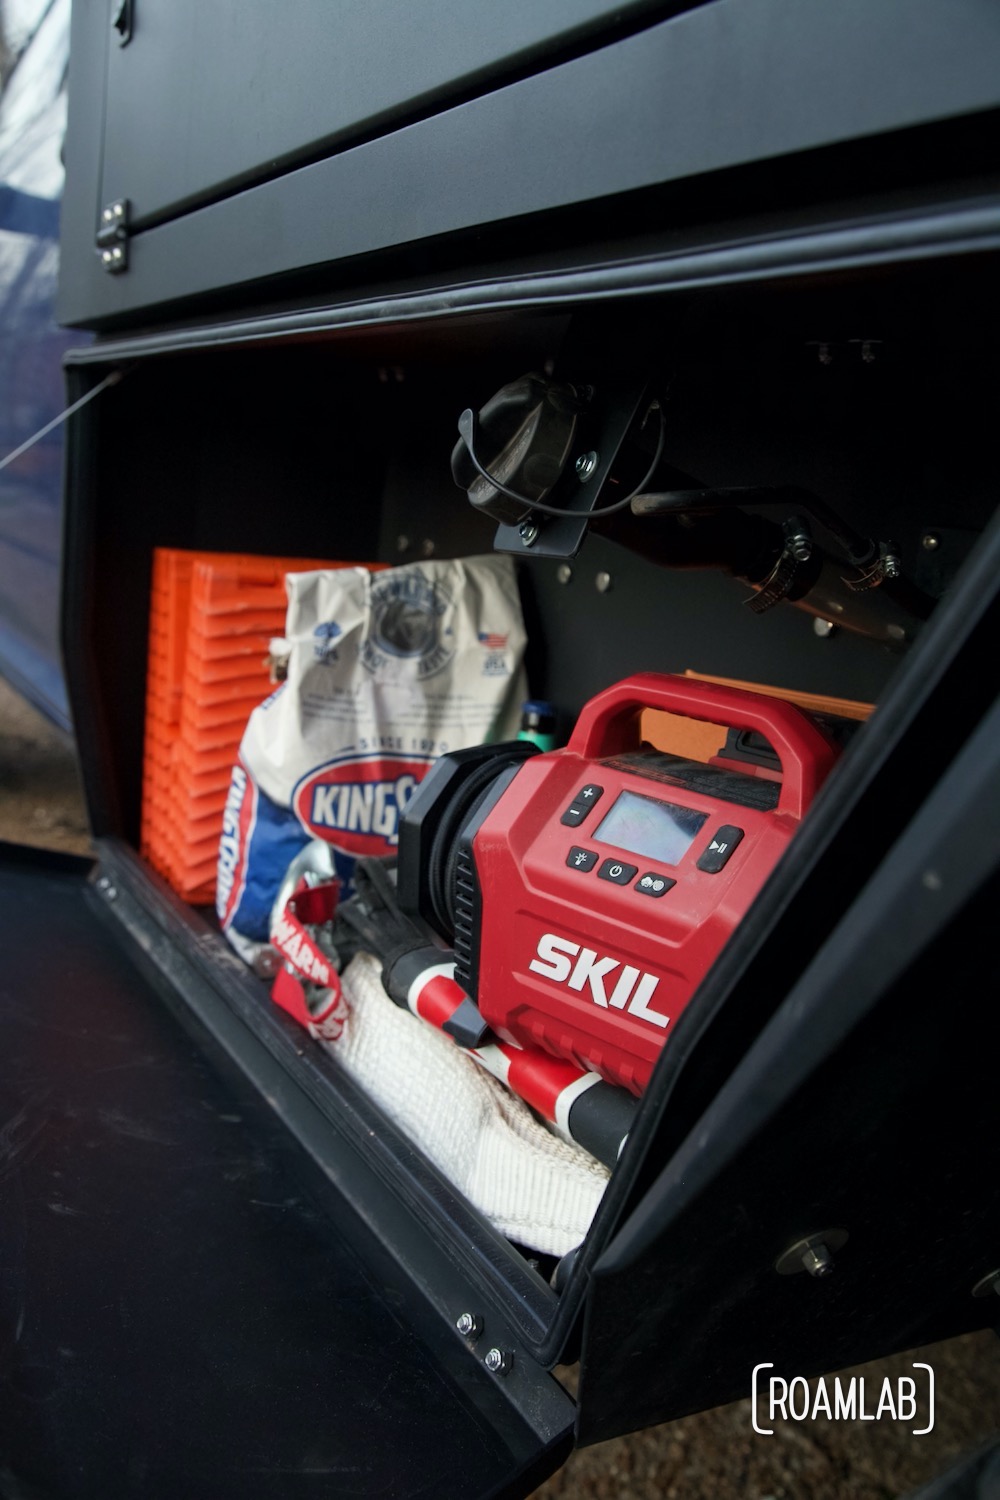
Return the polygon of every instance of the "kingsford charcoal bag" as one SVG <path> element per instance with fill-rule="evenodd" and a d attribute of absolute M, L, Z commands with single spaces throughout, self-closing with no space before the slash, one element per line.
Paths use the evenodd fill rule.
<path fill-rule="evenodd" d="M 216 903 L 222 925 L 238 948 L 268 940 L 271 907 L 290 862 L 308 841 L 320 837 L 332 846 L 336 871 L 348 892 L 355 857 L 395 853 L 401 813 L 434 759 L 448 750 L 515 737 L 526 688 L 523 666 L 525 635 L 513 564 L 506 556 L 429 562 L 376 572 L 353 568 L 289 574 L 286 638 L 277 651 L 287 662 L 287 679 L 251 714 L 233 773 L 220 846 Z"/>

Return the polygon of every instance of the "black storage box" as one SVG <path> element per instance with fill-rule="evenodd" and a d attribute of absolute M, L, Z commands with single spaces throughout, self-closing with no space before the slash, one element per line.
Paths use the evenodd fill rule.
<path fill-rule="evenodd" d="M 588 7 L 588 20 L 545 41 L 528 28 L 454 60 L 371 116 L 307 123 L 249 97 L 182 12 L 159 16 L 136 1 L 130 36 L 75 15 L 62 316 L 99 334 L 67 363 L 71 400 L 124 371 L 71 421 L 68 444 L 63 618 L 66 668 L 99 862 L 94 872 L 10 855 L 3 874 L 7 921 L 42 934 L 8 978 L 26 1006 L 20 1084 L 44 1130 L 34 1170 L 80 1174 L 101 1231 L 52 1219 L 24 1334 L 40 1369 L 72 1327 L 80 1364 L 58 1382 L 58 1420 L 33 1406 L 12 1451 L 49 1454 L 37 1476 L 63 1493 L 298 1494 L 325 1473 L 335 1494 L 522 1495 L 581 1444 L 747 1395 L 754 1364 L 807 1376 L 995 1322 L 995 1299 L 972 1295 L 1000 1263 L 991 1051 L 984 1043 L 997 972 L 987 924 L 998 850 L 997 583 L 992 362 L 1000 223 L 996 170 L 998 25 L 989 5 L 930 3 Z M 561 1291 L 485 1223 L 337 1066 L 281 1013 L 203 913 L 180 903 L 138 856 L 150 556 L 156 545 L 396 561 L 488 551 L 494 530 L 450 481 L 457 416 L 520 374 L 575 364 L 601 385 L 652 375 L 670 390 L 665 461 L 705 486 L 806 493 L 894 549 L 904 576 L 936 604 L 925 623 L 860 595 L 878 619 L 866 634 L 784 603 L 755 616 L 744 585 L 718 571 L 660 567 L 654 542 L 589 534 L 576 555 L 502 536 L 519 553 L 532 689 L 571 717 L 598 688 L 636 671 L 695 671 L 876 703 L 777 870 L 676 1027 L 592 1228 Z M 166 138 L 162 180 L 147 178 L 142 131 L 162 129 L 164 60 L 173 81 L 190 65 L 202 128 L 230 135 L 193 175 Z M 832 1278 L 777 1274 L 784 1251 L 828 1230 L 848 1235 Z M 240 22 L 290 80 L 300 64 L 272 10 L 253 6 Z M 132 1480 L 122 1458 L 136 1412 L 156 1412 L 158 1439 L 136 1438 Z M 56 1291 L 64 1252 L 82 1289 L 74 1308 Z M 257 108 L 268 123 L 257 158 L 239 137 Z M 548 1371 L 579 1359 L 577 1403 Z M 507 1372 L 485 1368 L 489 1348 L 505 1351 Z"/>

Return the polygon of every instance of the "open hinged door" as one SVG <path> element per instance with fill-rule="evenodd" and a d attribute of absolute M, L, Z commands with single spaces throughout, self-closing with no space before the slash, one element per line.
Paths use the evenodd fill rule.
<path fill-rule="evenodd" d="M 133 954 L 101 907 L 132 899 L 102 876 L 99 894 L 84 860 L 0 847 L 0 925 L 6 937 L 1 985 L 0 1320 L 3 1367 L 0 1431 L 5 1491 L 75 1497 L 210 1495 L 215 1499 L 325 1494 L 523 1496 L 564 1461 L 570 1446 L 574 1405 L 559 1385 L 518 1350 L 509 1376 L 499 1380 L 432 1302 L 460 1305 L 468 1294 L 460 1271 L 415 1232 L 405 1268 L 380 1246 L 378 1191 L 370 1193 L 365 1224 L 300 1147 L 312 1128 L 307 1097 L 283 1085 L 278 1067 L 254 1089 L 224 1037 L 236 1018 L 190 1019 L 186 1030 L 170 1012 L 163 969 L 155 987 L 134 956 L 163 944 L 163 933 L 139 932 L 137 906 L 126 924 L 139 941 Z M 342 1143 L 341 1171 L 348 1177 L 371 1168 Z M 294 1106 L 297 1140 L 275 1117 Z"/>
<path fill-rule="evenodd" d="M 864 754 L 846 760 L 798 845 L 710 976 L 692 1025 L 685 1014 L 651 1084 L 648 1121 L 621 1225 L 590 1266 L 581 1359 L 579 1441 L 588 1443 L 750 1395 L 756 1381 L 823 1374 L 998 1323 L 996 1280 L 1000 1241 L 994 1057 L 987 1045 L 999 975 L 990 914 L 996 910 L 1000 840 L 1000 702 L 988 663 L 997 626 L 1000 531 L 994 521 L 953 595 L 927 630 L 873 719 Z M 769 1016 L 741 1057 L 735 1051 L 765 1013 Z M 814 931 L 835 916 L 821 941 Z"/>

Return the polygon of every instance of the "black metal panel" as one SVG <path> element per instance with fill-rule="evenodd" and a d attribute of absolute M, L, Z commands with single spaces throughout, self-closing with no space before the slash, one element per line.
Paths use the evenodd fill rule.
<path fill-rule="evenodd" d="M 345 1205 L 333 1222 L 321 1197 L 313 1197 L 290 1137 L 236 1080 L 224 1084 L 199 1043 L 177 1026 L 126 955 L 120 934 L 98 916 L 84 888 L 80 864 L 5 848 L 0 851 L 0 909 L 6 940 L 0 999 L 3 1123 L 0 1171 L 0 1439 L 4 1491 L 74 1497 L 189 1495 L 278 1497 L 332 1493 L 414 1495 L 523 1495 L 566 1456 L 572 1407 L 539 1391 L 529 1421 Z"/>
<path fill-rule="evenodd" d="M 419 121 L 131 237 L 127 273 L 108 277 L 91 251 L 101 193 L 94 178 L 100 155 L 85 141 L 71 148 L 83 168 L 67 194 L 60 315 L 64 322 L 93 325 L 219 289 L 261 283 L 283 275 L 518 217 L 602 199 L 725 169 L 994 108 L 1000 103 L 1000 18 L 987 0 L 844 0 L 836 6 L 801 6 L 782 0 L 717 0 L 645 31 Z M 88 37 L 82 43 L 70 135 L 93 130 L 89 92 L 102 86 L 103 60 Z M 813 193 L 821 167 L 803 171 Z"/>
<path fill-rule="evenodd" d="M 690 6 L 692 0 L 670 5 L 651 0 L 546 0 L 545 4 L 514 3 L 471 10 L 460 0 L 373 0 L 332 8 L 327 0 L 300 0 L 293 6 L 276 6 L 265 0 L 216 0 L 208 8 L 194 0 L 176 0 L 169 8 L 137 2 L 132 36 L 124 47 L 109 24 L 104 31 L 108 50 L 102 203 L 128 197 L 136 223 L 172 217 L 193 202 L 224 195 L 310 157 L 314 160 L 460 98 L 490 90 L 518 75 L 539 70 L 573 50 L 595 46 L 608 34 Z M 91 9 L 85 24 L 101 25 Z"/>

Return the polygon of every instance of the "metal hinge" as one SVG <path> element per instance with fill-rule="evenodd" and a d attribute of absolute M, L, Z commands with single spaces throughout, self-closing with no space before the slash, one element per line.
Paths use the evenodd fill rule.
<path fill-rule="evenodd" d="M 127 242 L 129 203 L 127 199 L 119 199 L 102 209 L 96 239 L 97 248 L 104 269 L 111 274 L 119 274 L 125 271 L 128 265 L 128 251 Z"/>

